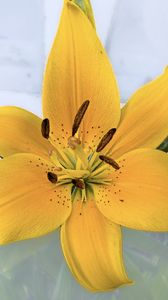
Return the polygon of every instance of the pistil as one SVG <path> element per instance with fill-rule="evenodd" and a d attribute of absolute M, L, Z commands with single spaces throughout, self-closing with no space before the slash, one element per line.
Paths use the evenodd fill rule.
<path fill-rule="evenodd" d="M 109 168 L 104 162 L 110 165 L 117 170 L 121 167 L 111 158 L 103 155 L 99 155 L 99 152 L 102 151 L 111 140 L 116 131 L 116 127 L 111 129 L 103 136 L 96 149 L 92 154 L 88 155 L 83 147 L 80 139 L 77 133 L 86 112 L 90 102 L 87 99 L 81 106 L 78 111 L 74 119 L 72 130 L 72 135 L 68 139 L 68 145 L 67 149 L 63 149 L 58 146 L 50 152 L 50 158 L 55 167 L 58 172 L 57 174 L 50 172 L 47 173 L 47 177 L 50 182 L 57 185 L 72 184 L 72 200 L 77 190 L 80 192 L 82 201 L 86 201 L 87 197 L 87 193 L 91 187 L 91 184 L 103 184 L 107 185 L 111 184 L 111 180 L 109 177 Z M 44 138 L 49 139 L 50 129 L 50 124 L 48 119 L 43 119 L 41 126 L 41 131 Z"/>
<path fill-rule="evenodd" d="M 88 161 L 85 151 L 84 153 L 84 149 L 82 148 L 80 140 L 78 138 L 71 136 L 73 137 L 69 137 L 68 142 L 68 144 L 74 152 L 76 159 L 77 162 L 78 158 L 80 159 L 82 164 L 83 168 L 87 169 L 88 167 Z"/>

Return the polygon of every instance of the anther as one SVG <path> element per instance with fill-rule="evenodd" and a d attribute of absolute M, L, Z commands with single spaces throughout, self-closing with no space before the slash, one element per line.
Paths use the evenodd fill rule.
<path fill-rule="evenodd" d="M 50 128 L 49 118 L 48 120 L 47 118 L 43 120 L 41 124 L 41 132 L 43 137 L 47 139 L 49 138 Z"/>
<path fill-rule="evenodd" d="M 79 179 L 73 179 L 72 182 L 75 186 L 81 189 L 85 189 L 85 184 L 83 180 Z"/>
<path fill-rule="evenodd" d="M 0 155 L 0 160 L 4 158 L 4 157 Z"/>
<path fill-rule="evenodd" d="M 51 183 L 56 184 L 57 182 L 57 175 L 51 172 L 48 172 L 47 175 L 48 179 Z"/>
<path fill-rule="evenodd" d="M 78 130 L 83 118 L 88 107 L 90 102 L 91 101 L 87 100 L 85 101 L 84 101 L 82 105 L 80 107 L 75 117 L 72 129 L 72 136 L 74 136 Z"/>
<path fill-rule="evenodd" d="M 99 152 L 104 149 L 106 145 L 110 142 L 114 135 L 116 131 L 116 128 L 113 128 L 109 130 L 102 138 L 97 147 L 96 151 Z"/>
<path fill-rule="evenodd" d="M 115 169 L 117 170 L 121 168 L 120 167 L 116 161 L 109 157 L 102 155 L 100 155 L 99 158 L 104 162 L 110 165 Z"/>

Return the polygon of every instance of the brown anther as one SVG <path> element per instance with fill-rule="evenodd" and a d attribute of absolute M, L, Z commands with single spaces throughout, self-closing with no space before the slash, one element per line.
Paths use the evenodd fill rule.
<path fill-rule="evenodd" d="M 56 184 L 57 182 L 57 175 L 55 173 L 49 172 L 47 174 L 48 179 L 51 183 Z"/>
<path fill-rule="evenodd" d="M 104 149 L 106 145 L 110 142 L 114 135 L 116 131 L 116 128 L 113 128 L 109 130 L 102 138 L 97 147 L 96 151 L 99 152 Z"/>
<path fill-rule="evenodd" d="M 74 150 L 76 147 L 76 146 L 81 144 L 81 143 L 80 139 L 72 136 L 73 137 L 69 137 L 68 140 L 68 146 L 72 149 Z"/>
<path fill-rule="evenodd" d="M 4 157 L 0 155 L 0 160 L 4 158 Z"/>
<path fill-rule="evenodd" d="M 100 155 L 99 158 L 104 162 L 110 165 L 115 169 L 117 170 L 121 168 L 120 167 L 116 161 L 109 157 L 102 155 Z"/>
<path fill-rule="evenodd" d="M 49 118 L 48 120 L 47 118 L 43 120 L 41 124 L 41 132 L 43 137 L 47 139 L 49 138 L 50 128 Z"/>
<path fill-rule="evenodd" d="M 90 101 L 89 100 L 85 100 L 87 101 L 84 101 L 82 105 L 80 107 L 75 117 L 72 129 L 72 136 L 74 136 L 78 130 L 82 120 L 89 105 Z"/>
<path fill-rule="evenodd" d="M 81 179 L 73 179 L 72 182 L 75 186 L 81 189 L 85 189 L 85 184 L 83 180 Z"/>

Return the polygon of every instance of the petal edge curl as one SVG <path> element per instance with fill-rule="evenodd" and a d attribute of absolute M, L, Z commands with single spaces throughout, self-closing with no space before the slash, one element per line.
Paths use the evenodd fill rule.
<path fill-rule="evenodd" d="M 162 74 L 154 80 L 147 84 L 142 87 L 134 93 L 123 108 L 122 111 L 121 120 L 113 141 L 110 152 L 114 157 L 119 157 L 123 154 L 134 149 L 139 148 L 157 148 L 163 140 L 167 137 L 168 133 L 168 66 Z"/>
<path fill-rule="evenodd" d="M 111 290 L 120 286 L 131 283 L 126 274 L 124 267 L 122 255 L 122 239 L 120 226 L 108 221 L 98 210 L 95 205 L 94 200 L 87 200 L 87 202 L 82 204 L 81 199 L 78 202 L 76 198 L 71 216 L 61 228 L 61 241 L 64 255 L 72 273 L 82 286 L 92 291 L 100 291 Z"/>

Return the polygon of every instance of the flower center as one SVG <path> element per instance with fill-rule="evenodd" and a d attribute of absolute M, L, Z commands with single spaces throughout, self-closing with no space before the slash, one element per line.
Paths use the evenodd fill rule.
<path fill-rule="evenodd" d="M 111 158 L 100 154 L 100 153 L 106 146 L 111 140 L 116 131 L 115 127 L 111 129 L 102 137 L 95 151 L 91 153 L 87 153 L 86 151 L 82 146 L 82 144 L 77 134 L 78 130 L 86 112 L 88 108 L 89 104 L 89 100 L 86 100 L 81 106 L 76 114 L 72 128 L 72 136 L 68 138 L 67 149 L 60 149 L 57 147 L 50 155 L 51 160 L 57 168 L 58 171 L 57 174 L 50 173 L 49 172 L 47 176 L 49 181 L 56 185 L 72 184 L 72 198 L 76 191 L 80 191 L 83 195 L 82 200 L 87 199 L 87 192 L 93 188 L 93 184 L 101 184 L 106 185 L 111 184 L 111 180 L 109 176 L 112 170 L 111 165 L 115 169 L 119 169 L 119 165 Z M 48 119 L 43 119 L 41 127 L 41 131 L 44 138 L 49 139 L 50 128 L 50 124 Z"/>

